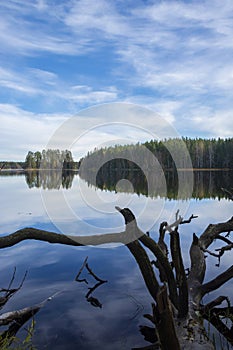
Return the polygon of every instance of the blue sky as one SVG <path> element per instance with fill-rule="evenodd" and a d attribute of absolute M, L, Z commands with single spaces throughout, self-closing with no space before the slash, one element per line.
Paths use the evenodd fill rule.
<path fill-rule="evenodd" d="M 64 122 L 84 109 L 103 104 L 115 102 L 132 103 L 148 108 L 158 114 L 176 129 L 179 135 L 194 137 L 233 137 L 233 2 L 229 0 L 186 1 L 120 0 L 9 0 L 0 2 L 0 45 L 1 49 L 0 62 L 0 159 L 23 160 L 28 150 L 36 151 L 45 148 L 54 133 Z M 81 132 L 93 125 L 111 121 L 111 115 L 106 115 L 100 121 L 94 112 L 91 117 L 87 114 L 80 118 Z M 151 116 L 151 125 L 156 123 Z M 104 135 L 99 132 L 99 137 L 103 139 Z M 98 129 L 94 137 L 98 139 Z M 135 117 L 134 124 L 138 124 Z M 119 138 L 123 135 L 114 135 Z M 88 148 L 88 142 L 84 145 Z"/>

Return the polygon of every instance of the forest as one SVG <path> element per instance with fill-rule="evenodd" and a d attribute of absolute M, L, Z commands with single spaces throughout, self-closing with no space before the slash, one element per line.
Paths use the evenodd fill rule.
<path fill-rule="evenodd" d="M 193 169 L 222 169 L 227 170 L 233 168 L 233 138 L 221 139 L 206 139 L 198 138 L 194 139 L 185 137 L 186 138 L 174 138 L 162 140 L 153 140 L 140 144 L 141 143 L 126 145 L 117 145 L 100 149 L 96 149 L 92 152 L 88 152 L 86 157 L 84 158 L 85 162 L 82 162 L 82 172 L 92 169 L 96 169 L 99 164 L 103 164 L 103 171 L 110 171 L 116 169 L 125 169 L 138 170 L 138 163 L 141 169 L 153 169 L 153 164 L 152 157 L 147 154 L 152 154 L 158 160 L 163 170 L 175 170 L 177 165 L 172 154 L 176 154 L 179 159 L 179 167 L 186 169 L 189 163 Z M 182 151 L 186 148 L 186 152 Z"/>
<path fill-rule="evenodd" d="M 144 143 L 140 143 L 124 145 L 117 145 L 88 151 L 86 156 L 77 161 L 73 159 L 72 151 L 68 150 L 51 149 L 33 152 L 29 151 L 27 154 L 24 162 L 4 161 L 0 161 L 0 169 L 61 169 L 78 169 L 82 163 L 81 173 L 94 169 L 101 164 L 103 165 L 103 172 L 118 169 L 133 170 L 146 169 L 151 170 L 154 165 L 153 157 L 157 159 L 163 170 L 174 170 L 178 167 L 174 155 L 175 153 L 179 161 L 179 168 L 187 169 L 187 163 L 194 169 L 217 169 L 226 170 L 233 169 L 233 138 L 221 139 L 223 138 L 214 139 L 192 138 L 184 137 L 182 138 L 172 138 L 161 140 L 151 140 Z"/>
<path fill-rule="evenodd" d="M 76 166 L 75 165 L 71 151 L 67 150 L 52 149 L 48 149 L 46 150 L 42 150 L 42 152 L 38 151 L 34 152 L 29 151 L 26 157 L 25 162 L 25 169 L 68 169 L 66 170 L 72 169 Z"/>

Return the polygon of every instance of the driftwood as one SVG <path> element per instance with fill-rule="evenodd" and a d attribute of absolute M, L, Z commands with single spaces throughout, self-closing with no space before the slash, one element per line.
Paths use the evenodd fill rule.
<path fill-rule="evenodd" d="M 204 283 L 206 268 L 206 254 L 214 255 L 219 261 L 226 251 L 233 247 L 233 243 L 229 238 L 229 234 L 233 229 L 233 217 L 224 223 L 210 224 L 200 236 L 193 234 L 193 241 L 190 248 L 190 255 L 191 265 L 188 269 L 184 267 L 181 250 L 179 229 L 181 225 L 190 223 L 196 216 L 192 216 L 185 221 L 177 212 L 174 223 L 169 224 L 165 222 L 161 224 L 159 232 L 159 241 L 157 242 L 148 235 L 142 232 L 138 226 L 133 213 L 127 208 L 116 207 L 125 220 L 125 230 L 121 232 L 101 235 L 81 236 L 64 235 L 33 228 L 26 228 L 0 238 L 0 248 L 12 246 L 24 240 L 33 239 L 56 244 L 63 244 L 75 246 L 90 245 L 97 245 L 116 242 L 125 244 L 137 262 L 148 290 L 153 300 L 153 306 L 152 315 L 144 316 L 151 321 L 158 339 L 155 343 L 143 349 L 176 349 L 213 350 L 214 346 L 206 333 L 202 319 L 207 318 L 232 344 L 232 329 L 227 327 L 221 320 L 224 311 L 224 317 L 230 316 L 232 312 L 231 306 L 222 309 L 216 307 L 226 300 L 224 296 L 206 305 L 202 305 L 202 299 L 206 294 L 216 290 L 233 277 L 233 265 L 212 280 Z M 210 247 L 216 239 L 226 246 L 219 247 L 216 253 L 211 252 Z M 170 237 L 170 248 L 166 245 L 164 238 L 167 233 Z M 155 256 L 152 264 L 145 249 L 147 249 Z M 163 283 L 156 277 L 154 266 L 158 269 Z M 173 259 L 171 264 L 169 260 L 169 255 Z"/>

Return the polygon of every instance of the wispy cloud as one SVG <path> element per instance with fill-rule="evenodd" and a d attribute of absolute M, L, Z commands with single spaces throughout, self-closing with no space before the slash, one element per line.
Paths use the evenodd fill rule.
<path fill-rule="evenodd" d="M 1 154 L 0 158 L 4 160 L 24 160 L 28 150 L 36 151 L 46 147 L 47 144 L 54 131 L 67 117 L 63 115 L 53 115 L 52 119 L 50 115 L 40 115 L 23 110 L 16 106 L 3 104 L 0 104 L 1 126 L 1 133 L 0 144 Z"/>
<path fill-rule="evenodd" d="M 75 113 L 82 108 L 105 102 L 128 101 L 148 106 L 158 112 L 178 129 L 179 134 L 196 135 L 229 136 L 232 130 L 228 122 L 231 118 L 233 91 L 233 5 L 231 1 L 221 3 L 217 0 L 193 1 L 176 1 L 148 2 L 138 1 L 132 5 L 131 1 L 113 1 L 101 0 L 96 3 L 90 0 L 69 0 L 65 2 L 40 0 L 34 2 L 14 0 L 0 3 L 1 22 L 0 27 L 0 41 L 2 53 L 0 60 L 0 99 L 7 104 L 17 105 L 23 110 L 30 110 L 33 115 L 40 115 L 46 111 L 54 117 L 62 113 Z M 226 124 L 221 122 L 223 115 L 228 117 Z M 212 130 L 207 129 L 210 122 L 213 126 Z"/>

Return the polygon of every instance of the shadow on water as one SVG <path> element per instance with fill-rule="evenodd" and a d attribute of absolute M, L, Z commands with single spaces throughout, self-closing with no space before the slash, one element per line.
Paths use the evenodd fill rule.
<path fill-rule="evenodd" d="M 134 171 L 130 170 L 114 169 L 107 172 L 100 169 L 96 174 L 90 171 L 88 172 L 80 172 L 79 176 L 87 182 L 89 186 L 95 186 L 102 190 L 107 190 L 117 192 L 132 192 L 141 195 L 149 196 L 153 198 L 164 197 L 171 199 L 191 199 L 184 196 L 184 197 L 178 198 L 178 195 L 179 185 L 185 177 L 187 173 L 184 171 L 165 171 L 162 176 L 165 176 L 166 186 L 162 186 L 159 178 L 161 174 L 157 174 L 150 172 L 146 175 L 139 169 Z M 193 172 L 193 187 L 192 198 L 199 199 L 209 198 L 218 199 L 227 197 L 221 189 L 222 188 L 231 188 L 233 183 L 233 171 L 197 170 Z M 120 181 L 123 179 L 129 180 L 128 182 Z M 179 192 L 179 196 L 182 196 L 182 191 Z M 150 191 L 148 188 L 148 182 L 150 185 Z"/>
<path fill-rule="evenodd" d="M 193 171 L 193 187 L 192 198 L 182 197 L 182 190 L 178 196 L 179 185 L 186 176 L 186 171 L 166 171 L 160 174 L 150 172 L 146 175 L 139 169 L 134 170 L 120 169 L 114 169 L 106 171 L 101 167 L 98 172 L 89 171 L 82 172 L 67 170 L 60 171 L 52 170 L 30 171 L 25 172 L 17 171 L 8 171 L 0 172 L 0 176 L 25 176 L 25 180 L 29 188 L 56 189 L 68 189 L 72 188 L 74 177 L 78 175 L 82 179 L 90 186 L 93 186 L 103 191 L 134 193 L 154 198 L 160 197 L 170 199 L 201 199 L 210 198 L 215 199 L 228 198 L 221 188 L 231 188 L 233 183 L 233 170 L 226 171 L 222 170 L 197 170 Z M 161 176 L 165 177 L 166 184 L 165 188 L 162 184 Z M 147 188 L 150 183 L 150 189 Z"/>

